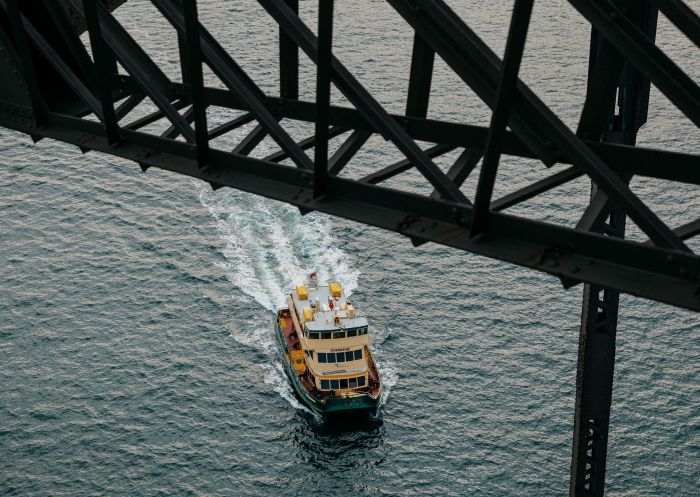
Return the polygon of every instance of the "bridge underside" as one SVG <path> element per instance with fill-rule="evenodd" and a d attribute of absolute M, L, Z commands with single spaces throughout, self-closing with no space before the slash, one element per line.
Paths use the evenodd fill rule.
<path fill-rule="evenodd" d="M 190 2 L 152 1 L 181 37 L 182 83 L 172 82 L 101 3 L 95 3 L 66 0 L 64 9 L 59 2 L 35 0 L 28 2 L 3 1 L 0 41 L 6 78 L 0 88 L 0 124 L 38 137 L 47 137 L 133 160 L 145 168 L 153 166 L 204 179 L 215 187 L 228 186 L 294 204 L 304 211 L 317 210 L 398 232 L 418 243 L 431 241 L 557 275 L 566 287 L 586 282 L 696 310 L 700 309 L 700 267 L 698 258 L 683 242 L 700 231 L 700 221 L 670 228 L 628 187 L 630 177 L 637 176 L 697 185 L 700 181 L 700 159 L 697 155 L 607 143 L 601 139 L 608 128 L 621 72 L 628 66 L 639 70 L 697 126 L 700 121 L 700 89 L 633 22 L 640 2 L 578 1 L 570 2 L 604 39 L 606 56 L 589 72 L 589 88 L 577 132 L 571 131 L 517 76 L 530 14 L 525 2 L 516 2 L 505 58 L 502 62 L 443 1 L 388 0 L 416 33 L 404 115 L 388 113 L 296 15 L 296 0 L 258 2 L 280 25 L 280 95 L 266 95 L 191 14 Z M 494 112 L 491 127 L 427 119 L 433 63 L 437 53 Z M 509 214 L 507 210 L 583 176 L 589 176 L 601 192 L 573 228 Z M 564 163 L 571 167 L 495 200 L 491 196 L 501 155 L 538 159 L 544 168 Z M 355 181 L 337 176 L 372 135 L 382 135 L 405 156 L 401 161 Z M 646 243 L 620 240 L 599 233 L 598 228 L 615 205 L 650 238 Z M 298 100 L 299 49 L 318 64 L 318 101 Z M 680 2 L 659 2 L 667 16 L 697 44 L 697 17 Z M 382 182 L 416 168 L 434 190 L 430 196 L 383 186 Z M 252 121 L 258 125 L 234 150 L 217 150 L 210 141 Z M 317 122 L 317 135 L 296 143 L 283 125 L 290 121 Z M 237 109 L 245 113 L 222 126 L 207 127 L 207 110 L 217 107 Z M 248 155 L 267 136 L 279 146 L 279 152 L 261 160 Z M 322 90 L 333 83 L 355 108 L 330 105 Z M 441 170 L 432 159 L 456 149 L 463 152 L 448 171 Z M 202 83 L 202 62 L 212 70 L 226 89 L 207 88 Z M 128 121 L 135 108 L 146 99 L 159 109 L 145 118 Z M 472 199 L 460 187 L 479 165 L 478 187 Z M 172 126 L 165 134 L 151 134 L 142 128 L 160 120 Z M 86 25 L 90 28 L 94 60 L 77 33 Z M 329 158 L 328 139 L 342 134 L 347 138 Z M 331 40 L 330 22 L 321 25 L 321 41 Z M 416 141 L 435 144 L 422 150 Z M 304 151 L 314 148 L 313 159 Z"/>
<path fill-rule="evenodd" d="M 259 4 L 279 26 L 279 94 L 267 95 L 199 21 L 194 0 L 150 0 L 178 34 L 181 81 L 171 80 L 110 12 L 123 1 L 67 0 L 0 0 L 0 125 L 29 134 L 35 139 L 50 138 L 134 161 L 144 169 L 156 167 L 205 180 L 215 188 L 227 186 L 296 205 L 304 212 L 319 211 L 401 233 L 418 245 L 430 241 L 556 275 L 566 288 L 585 283 L 700 311 L 700 259 L 685 243 L 700 232 L 700 220 L 669 227 L 629 186 L 633 177 L 692 186 L 700 185 L 700 155 L 635 146 L 634 136 L 645 121 L 651 83 L 687 118 L 687 126 L 700 126 L 700 87 L 658 47 L 648 24 L 659 9 L 695 46 L 700 46 L 700 20 L 681 0 L 568 0 L 594 33 L 587 92 L 576 131 L 571 130 L 518 76 L 532 13 L 532 0 L 515 0 L 504 58 L 499 58 L 443 0 L 386 0 L 415 34 L 404 114 L 390 114 L 332 53 L 333 1 L 321 1 L 315 33 L 298 17 L 298 0 L 257 0 Z M 428 118 L 433 70 L 436 55 L 493 111 L 490 126 Z M 583 177 L 589 178 L 596 191 L 574 227 L 507 212 Z M 501 158 L 509 156 L 536 160 L 544 169 L 563 164 L 566 168 L 496 199 L 493 194 Z M 381 136 L 402 154 L 401 160 L 358 179 L 343 176 L 343 169 L 374 136 Z M 299 59 L 301 51 L 316 64 L 315 101 L 299 99 Z M 416 171 L 430 188 L 426 194 L 386 185 L 385 181 Z M 647 236 L 644 241 L 623 240 L 610 217 L 625 216 Z M 213 141 L 253 122 L 256 127 L 233 148 L 221 149 Z M 316 133 L 301 142 L 292 138 L 286 125 L 291 122 L 313 123 Z M 241 111 L 225 124 L 209 126 L 208 117 L 216 107 Z M 272 139 L 279 151 L 260 159 L 250 155 L 264 139 Z M 341 92 L 350 106 L 330 105 L 331 84 Z M 433 159 L 457 151 L 459 156 L 445 171 Z M 203 65 L 217 77 L 217 86 L 204 85 Z M 476 190 L 465 194 L 465 184 L 471 173 L 478 174 Z M 135 118 L 144 101 L 156 106 L 157 111 Z M 624 99 L 637 94 L 633 111 L 624 111 Z M 166 132 L 147 131 L 153 123 L 168 123 Z M 341 144 L 329 151 L 329 142 L 340 137 Z"/>

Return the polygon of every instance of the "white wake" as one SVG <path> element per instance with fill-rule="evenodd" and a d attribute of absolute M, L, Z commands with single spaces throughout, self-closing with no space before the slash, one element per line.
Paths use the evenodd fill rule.
<path fill-rule="evenodd" d="M 304 282 L 307 275 L 313 271 L 318 271 L 319 281 L 335 280 L 340 282 L 348 295 L 357 287 L 359 273 L 333 236 L 331 223 L 326 216 L 316 213 L 301 216 L 295 207 L 243 192 L 228 189 L 215 192 L 200 183 L 199 200 L 213 216 L 220 236 L 225 243 L 226 273 L 233 284 L 265 308 L 271 310 L 285 304 L 285 296 L 292 286 Z"/>

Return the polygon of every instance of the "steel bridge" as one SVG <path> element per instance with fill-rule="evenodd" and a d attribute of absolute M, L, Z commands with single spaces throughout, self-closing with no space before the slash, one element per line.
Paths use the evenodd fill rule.
<path fill-rule="evenodd" d="M 682 0 L 567 0 L 592 28 L 587 92 L 576 131 L 570 129 L 518 76 L 535 0 L 514 0 L 504 58 L 499 58 L 443 0 L 385 0 L 415 32 L 404 114 L 390 114 L 332 53 L 334 0 L 318 0 L 318 30 L 312 31 L 299 17 L 299 0 L 257 0 L 279 27 L 279 95 L 266 94 L 198 20 L 196 0 L 150 0 L 178 35 L 181 83 L 170 79 L 111 13 L 123 0 L 0 0 L 0 125 L 28 134 L 35 140 L 50 138 L 138 162 L 142 169 L 157 167 L 205 180 L 215 188 L 227 186 L 293 204 L 303 212 L 319 211 L 401 233 L 416 244 L 435 242 L 558 276 L 565 288 L 583 284 L 583 309 L 579 347 L 570 495 L 603 496 L 611 401 L 619 291 L 700 311 L 700 258 L 684 242 L 700 233 L 700 219 L 680 226 L 669 226 L 629 188 L 632 177 L 694 185 L 700 184 L 700 155 L 636 146 L 637 131 L 646 123 L 651 83 L 686 117 L 688 126 L 700 126 L 700 87 L 655 44 L 659 11 L 696 46 L 700 48 L 700 19 Z M 492 110 L 490 127 L 427 118 L 436 55 Z M 593 185 L 590 202 L 574 228 L 507 213 L 509 209 L 582 177 L 588 177 Z M 544 169 L 562 163 L 569 167 L 499 198 L 493 196 L 501 156 L 535 159 Z M 363 177 L 352 179 L 339 174 L 375 134 L 397 147 L 403 159 Z M 316 64 L 315 101 L 300 100 L 299 57 L 301 51 Z M 433 192 L 427 196 L 381 184 L 388 179 L 417 170 Z M 252 122 L 256 126 L 233 150 L 217 148 L 212 141 Z M 284 123 L 313 122 L 315 134 L 301 141 L 294 141 Z M 217 108 L 236 109 L 241 114 L 219 126 L 208 126 L 208 113 Z M 279 150 L 263 159 L 251 158 L 252 151 L 266 138 L 272 139 Z M 627 218 L 649 238 L 638 241 L 624 240 Z M 436 165 L 434 158 L 458 150 L 458 158 L 446 171 Z M 351 103 L 345 107 L 330 104 L 331 84 Z M 473 171 L 478 171 L 477 190 L 468 196 L 463 185 Z M 158 110 L 140 118 L 132 117 L 144 102 L 152 102 Z M 219 87 L 204 86 L 204 65 L 219 79 Z M 170 127 L 163 133 L 147 132 L 147 125 L 162 122 Z M 330 153 L 329 140 L 340 137 L 344 141 Z M 417 142 L 434 144 L 425 150 Z"/>

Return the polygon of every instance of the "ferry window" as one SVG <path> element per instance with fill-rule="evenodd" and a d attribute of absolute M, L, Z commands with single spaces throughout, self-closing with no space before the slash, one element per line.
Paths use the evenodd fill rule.
<path fill-rule="evenodd" d="M 323 339 L 330 339 L 331 337 L 331 332 L 329 331 L 327 332 L 322 332 L 321 337 Z"/>
<path fill-rule="evenodd" d="M 335 390 L 339 388 L 339 381 L 337 380 L 331 380 L 331 388 Z"/>
<path fill-rule="evenodd" d="M 345 353 L 341 352 L 338 352 L 336 355 L 336 361 L 339 362 L 345 362 Z"/>
<path fill-rule="evenodd" d="M 357 360 L 362 359 L 362 349 L 358 349 L 354 351 L 354 359 Z"/>
<path fill-rule="evenodd" d="M 314 351 L 309 351 L 308 353 L 310 357 L 310 358 L 314 359 L 313 358 Z"/>
<path fill-rule="evenodd" d="M 365 385 L 365 377 L 363 376 L 357 378 L 358 382 L 358 386 L 362 387 L 363 386 Z"/>
<path fill-rule="evenodd" d="M 357 386 L 357 378 L 353 378 L 349 379 L 349 388 L 356 388 Z"/>
<path fill-rule="evenodd" d="M 341 338 L 345 338 L 345 331 L 343 330 L 339 331 L 337 331 L 333 332 L 333 337 L 334 339 Z"/>
<path fill-rule="evenodd" d="M 336 361 L 336 354 L 334 353 L 327 353 L 328 364 L 329 363 L 335 363 Z"/>
<path fill-rule="evenodd" d="M 355 337 L 357 334 L 357 329 L 353 328 L 354 329 L 349 329 L 347 332 L 347 336 L 350 337 Z"/>
<path fill-rule="evenodd" d="M 326 363 L 327 361 L 326 353 L 318 353 L 317 358 L 319 363 Z"/>
<path fill-rule="evenodd" d="M 345 360 L 348 361 L 352 361 L 353 359 L 353 352 L 351 351 L 349 351 L 345 353 Z"/>
<path fill-rule="evenodd" d="M 347 389 L 348 387 L 348 380 L 346 379 L 341 379 L 340 382 L 340 388 L 343 389 Z"/>
<path fill-rule="evenodd" d="M 364 335 L 367 334 L 367 327 L 364 327 L 360 328 L 360 334 Z"/>
<path fill-rule="evenodd" d="M 329 380 L 326 380 L 322 379 L 321 382 L 321 389 L 323 390 L 327 390 L 330 388 L 330 384 Z"/>
<path fill-rule="evenodd" d="M 311 339 L 319 339 L 319 333 L 317 332 L 308 332 L 308 338 Z"/>

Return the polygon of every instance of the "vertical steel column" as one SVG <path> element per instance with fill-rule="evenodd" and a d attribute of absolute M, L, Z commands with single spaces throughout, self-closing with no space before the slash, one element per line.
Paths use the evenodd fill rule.
<path fill-rule="evenodd" d="M 314 197 L 320 197 L 326 192 L 329 174 L 328 169 L 328 149 L 331 79 L 332 63 L 332 43 L 333 21 L 334 0 L 319 0 L 318 23 L 318 46 L 316 100 L 314 186 Z"/>
<path fill-rule="evenodd" d="M 84 13 L 92 50 L 94 64 L 97 69 L 97 78 L 103 117 L 103 123 L 108 143 L 113 144 L 120 141 L 119 128 L 116 117 L 112 95 L 111 79 L 116 70 L 115 60 L 103 38 L 99 16 L 98 2 L 102 3 L 102 0 L 83 0 Z"/>
<path fill-rule="evenodd" d="M 197 10 L 197 0 L 184 0 L 183 5 L 183 11 L 185 18 L 185 34 L 186 50 L 184 51 L 188 61 L 183 67 L 189 70 L 189 78 L 182 77 L 184 82 L 187 78 L 191 96 L 192 110 L 194 114 L 195 130 L 195 141 L 198 164 L 200 168 L 204 167 L 209 159 L 209 149 L 207 119 L 207 105 L 204 98 L 202 60 L 200 40 L 200 25 Z"/>
<path fill-rule="evenodd" d="M 187 85 L 191 84 L 190 77 L 191 79 L 191 71 L 189 65 L 189 59 L 187 55 L 187 41 L 185 35 L 178 31 L 178 45 L 180 61 L 180 66 L 182 81 L 183 85 Z"/>
<path fill-rule="evenodd" d="M 425 118 L 427 116 L 432 79 L 434 67 L 435 52 L 419 34 L 415 33 L 410 73 L 408 93 L 406 109 L 406 115 L 409 116 Z"/>
<path fill-rule="evenodd" d="M 281 98 L 287 98 L 297 100 L 299 97 L 299 48 L 288 34 L 280 27 L 279 29 L 280 93 Z M 298 14 L 299 10 L 299 0 L 284 0 L 287 5 L 291 8 L 293 12 Z"/>
<path fill-rule="evenodd" d="M 23 14 L 22 11 L 28 7 L 18 0 L 7 0 L 7 10 L 16 49 L 19 56 L 23 76 L 26 83 L 28 96 L 31 103 L 34 120 L 37 126 L 43 125 L 46 120 L 46 103 L 42 97 L 32 55 L 26 33 L 23 27 L 22 18 Z"/>
<path fill-rule="evenodd" d="M 579 342 L 574 431 L 572 454 L 570 495 L 574 497 L 590 496 L 603 497 L 604 490 L 614 368 L 616 333 L 620 292 L 610 289 L 585 283 L 583 295 L 582 316 Z M 635 145 L 638 130 L 646 121 L 650 87 L 649 81 L 628 64 L 623 71 L 618 84 L 618 114 L 614 116 L 614 102 L 602 103 L 613 107 L 609 109 L 611 117 L 607 129 L 602 136 L 602 142 Z M 629 17 L 653 40 L 655 36 L 658 11 L 645 0 L 630 8 Z M 626 217 L 623 211 L 613 206 L 606 221 L 592 229 L 608 236 L 624 238 Z M 593 30 L 591 39 L 590 76 L 596 63 L 602 55 L 604 41 L 597 31 Z M 592 185 L 592 200 L 598 192 L 596 186 Z"/>

